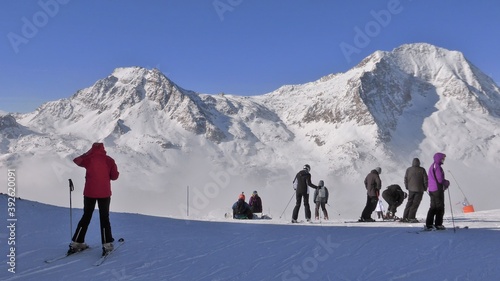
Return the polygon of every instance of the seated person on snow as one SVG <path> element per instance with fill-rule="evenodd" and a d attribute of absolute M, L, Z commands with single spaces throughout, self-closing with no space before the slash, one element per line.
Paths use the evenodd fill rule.
<path fill-rule="evenodd" d="M 383 191 L 382 196 L 389 206 L 388 205 L 388 210 L 386 215 L 386 219 L 396 219 L 395 214 L 397 210 L 397 207 L 399 207 L 407 196 L 407 193 L 402 190 L 400 186 L 396 184 L 391 184 L 393 185 L 388 186 L 386 190 Z"/>
<path fill-rule="evenodd" d="M 252 212 L 253 213 L 261 213 L 263 212 L 262 201 L 257 192 L 258 191 L 253 191 L 253 193 L 249 201 L 249 205 Z"/>
<path fill-rule="evenodd" d="M 253 214 L 251 210 L 249 205 L 245 202 L 245 196 L 243 192 L 238 196 L 238 201 L 234 203 L 232 207 L 233 211 L 233 218 L 236 219 L 251 219 L 253 218 Z"/>

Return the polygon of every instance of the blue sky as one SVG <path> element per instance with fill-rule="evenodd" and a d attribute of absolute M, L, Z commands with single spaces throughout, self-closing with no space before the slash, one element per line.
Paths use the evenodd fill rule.
<path fill-rule="evenodd" d="M 262 95 L 287 84 L 299 84 L 313 81 L 328 74 L 347 71 L 376 50 L 390 51 L 405 43 L 427 42 L 447 49 L 461 51 L 468 59 L 500 84 L 500 1 L 434 1 L 388 0 L 378 1 L 290 0 L 286 1 L 256 0 L 153 0 L 149 1 L 113 0 L 102 1 L 54 0 L 34 1 L 3 1 L 0 13 L 0 110 L 11 112 L 30 112 L 45 102 L 69 97 L 78 91 L 109 75 L 116 67 L 137 66 L 159 69 L 179 86 L 202 93 L 216 94 L 221 92 L 238 95 Z"/>

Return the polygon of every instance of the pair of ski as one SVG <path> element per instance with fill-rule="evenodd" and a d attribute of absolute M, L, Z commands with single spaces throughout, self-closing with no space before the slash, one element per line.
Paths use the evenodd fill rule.
<path fill-rule="evenodd" d="M 100 257 L 93 265 L 95 266 L 99 266 L 103 264 L 111 254 L 124 244 L 124 242 L 125 242 L 123 238 L 120 238 L 117 245 L 110 251 Z M 90 249 L 90 247 L 83 250 L 73 253 L 67 253 L 64 255 L 54 258 L 45 260 L 45 263 L 52 263 L 63 259 L 72 256 L 77 255 L 83 252 L 86 252 L 87 249 Z"/>
<path fill-rule="evenodd" d="M 452 228 L 441 229 L 441 230 L 433 228 L 432 229 L 428 229 L 424 228 L 414 231 L 408 231 L 408 233 L 413 233 L 417 234 L 431 232 L 444 232 L 450 230 L 455 230 L 455 231 L 459 229 L 467 229 L 470 227 L 466 226 L 462 227 L 458 226 L 457 225 L 454 229 Z"/>
<path fill-rule="evenodd" d="M 372 223 L 389 222 L 399 222 L 396 220 L 382 220 L 366 221 L 362 221 L 356 220 L 358 221 L 344 221 L 344 223 Z"/>
<path fill-rule="evenodd" d="M 307 221 L 308 220 L 299 220 L 295 222 L 293 222 L 293 221 L 289 223 L 292 224 L 313 224 L 315 223 L 311 220 Z"/>

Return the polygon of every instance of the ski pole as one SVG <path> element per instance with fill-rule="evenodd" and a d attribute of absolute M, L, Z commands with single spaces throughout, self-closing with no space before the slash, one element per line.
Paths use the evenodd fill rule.
<path fill-rule="evenodd" d="M 469 204 L 469 203 L 467 198 L 465 194 L 461 188 L 458 182 L 451 171 L 449 169 L 448 171 L 455 181 L 457 185 L 457 186 L 461 192 L 464 197 L 465 201 L 464 204 L 465 202 L 468 206 Z"/>
<path fill-rule="evenodd" d="M 281 218 L 286 210 L 288 206 L 292 200 L 293 199 L 293 195 L 295 195 L 295 191 L 294 191 L 291 198 L 290 199 L 284 210 L 280 216 L 279 218 Z"/>
<path fill-rule="evenodd" d="M 335 211 L 333 211 L 333 213 L 337 213 L 339 217 L 341 214 L 339 212 Z M 330 207 L 332 206 L 328 203 L 325 204 Z M 333 208 L 332 207 L 332 209 L 333 209 Z"/>
<path fill-rule="evenodd" d="M 449 200 L 450 206 L 452 221 L 452 223 L 454 232 L 456 232 L 456 230 L 454 220 L 453 209 L 451 203 L 451 197 L 449 187 L 448 190 Z"/>
<path fill-rule="evenodd" d="M 73 230 L 72 223 L 72 199 L 71 194 L 73 190 L 74 192 L 74 187 L 73 183 L 71 179 L 69 179 L 69 189 L 70 207 L 70 241 L 71 241 L 73 237 L 72 236 L 72 228 Z"/>

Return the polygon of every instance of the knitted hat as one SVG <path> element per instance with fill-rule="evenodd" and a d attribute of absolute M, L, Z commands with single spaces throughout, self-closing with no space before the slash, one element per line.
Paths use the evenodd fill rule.
<path fill-rule="evenodd" d="M 245 196 L 242 192 L 238 197 L 238 200 L 243 199 L 241 200 L 245 200 Z"/>
<path fill-rule="evenodd" d="M 381 174 L 381 168 L 380 167 L 376 167 L 375 170 L 375 172 L 376 170 L 378 174 Z"/>

